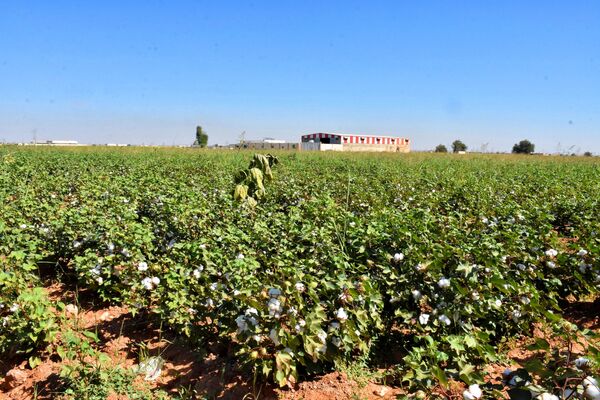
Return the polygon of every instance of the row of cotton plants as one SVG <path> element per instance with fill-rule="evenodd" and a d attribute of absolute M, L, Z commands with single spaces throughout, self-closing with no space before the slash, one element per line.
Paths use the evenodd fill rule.
<path fill-rule="evenodd" d="M 0 173 L 4 198 L 10 206 L 2 209 L 4 254 L 20 252 L 36 259 L 33 274 L 48 275 L 70 282 L 74 279 L 107 302 L 128 305 L 132 311 L 160 318 L 168 327 L 204 345 L 212 341 L 230 344 L 241 363 L 263 376 L 289 386 L 310 374 L 324 371 L 359 357 L 379 358 L 382 348 L 394 353 L 393 380 L 421 387 L 456 379 L 474 385 L 483 380 L 481 365 L 502 361 L 497 345 L 515 335 L 529 335 L 533 323 L 557 323 L 565 298 L 596 296 L 600 284 L 599 205 L 593 194 L 598 188 L 596 164 L 528 163 L 471 160 L 472 164 L 444 159 L 381 159 L 376 163 L 367 156 L 347 159 L 282 156 L 265 195 L 254 208 L 233 200 L 233 175 L 249 158 L 220 154 L 157 154 L 155 159 L 137 154 L 68 153 L 49 151 L 14 151 Z M 0 311 L 2 317 L 14 318 L 11 308 L 21 306 L 12 297 Z M 598 364 L 597 353 L 588 354 L 590 367 Z M 475 385 L 466 397 L 478 395 Z"/>

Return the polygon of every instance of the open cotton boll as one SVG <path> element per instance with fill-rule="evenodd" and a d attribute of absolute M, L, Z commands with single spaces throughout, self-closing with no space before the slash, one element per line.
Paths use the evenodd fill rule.
<path fill-rule="evenodd" d="M 337 311 L 336 316 L 339 321 L 343 323 L 344 322 L 348 319 L 348 316 L 346 312 L 343 308 L 339 308 Z"/>
<path fill-rule="evenodd" d="M 438 282 L 438 286 L 443 289 L 446 288 L 448 288 L 450 285 L 450 280 L 446 278 L 441 278 Z"/>
<path fill-rule="evenodd" d="M 466 400 L 475 400 L 477 399 L 470 391 L 466 390 L 463 393 L 463 399 Z"/>
<path fill-rule="evenodd" d="M 582 384 L 584 388 L 590 386 L 594 386 L 598 387 L 598 383 L 596 379 L 595 378 L 591 376 L 587 376 L 583 381 Z"/>
<path fill-rule="evenodd" d="M 468 400 L 475 400 L 481 398 L 483 393 L 482 392 L 478 384 L 472 384 L 474 385 L 470 385 L 468 389 L 463 392 L 463 399 Z"/>
<path fill-rule="evenodd" d="M 480 398 L 482 395 L 482 391 L 477 383 L 472 385 L 470 385 L 468 390 L 477 398 Z"/>
<path fill-rule="evenodd" d="M 402 253 L 395 253 L 393 257 L 394 262 L 399 262 L 403 260 L 404 258 L 404 254 Z"/>
<path fill-rule="evenodd" d="M 590 400 L 600 400 L 600 389 L 595 385 L 588 385 L 584 390 L 584 398 Z"/>
<path fill-rule="evenodd" d="M 545 392 L 546 393 L 542 393 L 538 398 L 538 400 L 561 400 L 556 395 Z"/>
<path fill-rule="evenodd" d="M 143 262 L 139 262 L 138 265 L 137 269 L 140 271 L 144 272 L 145 271 L 149 268 L 148 267 L 147 263 L 142 261 Z"/>
<path fill-rule="evenodd" d="M 554 249 L 550 249 L 545 252 L 546 256 L 551 257 L 556 257 L 558 253 L 558 251 Z"/>
<path fill-rule="evenodd" d="M 577 368 L 581 368 L 589 364 L 589 359 L 584 357 L 579 357 L 574 361 L 575 365 Z"/>

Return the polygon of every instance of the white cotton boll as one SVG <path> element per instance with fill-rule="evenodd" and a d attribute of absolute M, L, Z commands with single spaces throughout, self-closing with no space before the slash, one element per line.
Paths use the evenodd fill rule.
<path fill-rule="evenodd" d="M 402 261 L 404 258 L 404 254 L 402 253 L 395 253 L 393 257 L 394 262 L 397 262 L 395 263 Z"/>
<path fill-rule="evenodd" d="M 526 305 L 530 304 L 531 300 L 528 297 L 524 296 L 520 298 L 521 303 L 525 305 Z"/>
<path fill-rule="evenodd" d="M 15 303 L 13 303 L 9 309 L 9 311 L 13 313 L 19 310 L 19 305 Z"/>
<path fill-rule="evenodd" d="M 238 329 L 239 334 L 248 330 L 248 325 L 247 323 L 244 315 L 241 315 L 237 317 L 235 321 L 236 322 Z"/>
<path fill-rule="evenodd" d="M 513 310 L 511 313 L 511 318 L 512 318 L 514 322 L 518 322 L 520 317 L 521 317 L 521 312 L 518 310 Z"/>
<path fill-rule="evenodd" d="M 270 288 L 268 291 L 268 295 L 271 297 L 277 297 L 281 295 L 281 290 L 274 288 Z"/>
<path fill-rule="evenodd" d="M 344 322 L 348 319 L 348 316 L 346 312 L 343 308 L 339 308 L 336 313 L 336 316 L 339 321 L 343 323 Z"/>
<path fill-rule="evenodd" d="M 581 368 L 588 365 L 589 363 L 589 359 L 584 357 L 580 357 L 576 359 L 575 359 L 574 363 L 577 368 Z"/>
<path fill-rule="evenodd" d="M 236 258 L 240 260 L 244 259 L 245 257 L 243 254 L 239 253 Z"/>
<path fill-rule="evenodd" d="M 280 315 L 282 311 L 282 307 L 280 301 L 274 298 L 271 298 L 268 303 L 267 306 L 268 304 L 269 315 L 276 318 L 280 318 Z"/>
<path fill-rule="evenodd" d="M 147 277 L 143 279 L 142 279 L 141 283 L 144 287 L 145 289 L 149 290 L 153 289 L 153 284 L 151 278 Z"/>
<path fill-rule="evenodd" d="M 194 277 L 194 278 L 199 279 L 201 276 L 201 271 L 199 269 L 195 269 L 192 273 Z"/>
<path fill-rule="evenodd" d="M 412 294 L 413 299 L 417 301 L 421 299 L 422 297 L 422 295 L 420 291 L 415 289 L 416 290 L 412 290 L 411 294 Z"/>
<path fill-rule="evenodd" d="M 589 400 L 600 400 L 600 389 L 595 385 L 588 385 L 584 390 L 584 398 L 588 399 Z"/>
<path fill-rule="evenodd" d="M 547 261 L 546 265 L 548 265 L 546 266 L 552 269 L 556 268 L 556 264 L 552 261 Z"/>
<path fill-rule="evenodd" d="M 21 224 L 20 227 L 20 229 L 26 229 L 27 227 L 27 225 L 25 224 Z"/>
<path fill-rule="evenodd" d="M 482 396 L 482 392 L 478 384 L 474 384 L 469 386 L 468 391 L 475 396 L 476 399 L 478 399 Z"/>
<path fill-rule="evenodd" d="M 441 278 L 438 282 L 438 286 L 443 289 L 448 288 L 450 285 L 450 279 L 445 278 Z"/>
<path fill-rule="evenodd" d="M 550 249 L 545 251 L 545 255 L 549 257 L 556 257 L 558 253 L 558 251 L 554 249 Z"/>
<path fill-rule="evenodd" d="M 160 279 L 157 277 L 152 277 L 151 280 L 154 285 L 159 285 L 160 283 Z"/>
<path fill-rule="evenodd" d="M 143 262 L 139 262 L 138 265 L 137 269 L 140 271 L 144 272 L 145 271 L 149 268 L 148 267 L 147 263 L 142 261 Z"/>
<path fill-rule="evenodd" d="M 297 282 L 295 285 L 295 289 L 299 292 L 301 293 L 305 291 L 306 287 L 305 287 L 304 283 L 300 282 Z"/>
<path fill-rule="evenodd" d="M 583 257 L 587 255 L 588 253 L 588 251 L 584 249 L 580 249 L 577 254 L 578 256 Z"/>
<path fill-rule="evenodd" d="M 341 344 L 341 339 L 337 337 L 333 337 L 331 340 L 331 342 L 335 347 L 339 348 Z"/>
<path fill-rule="evenodd" d="M 556 395 L 552 394 L 545 392 L 547 393 L 543 393 L 536 399 L 541 400 L 559 400 L 559 399 Z"/>
<path fill-rule="evenodd" d="M 76 240 L 72 242 L 72 244 L 74 248 L 79 248 L 81 246 L 81 242 L 80 242 Z"/>
<path fill-rule="evenodd" d="M 438 319 L 440 322 L 448 326 L 451 324 L 451 320 L 445 315 L 443 314 L 439 316 Z"/>
<path fill-rule="evenodd" d="M 214 301 L 210 298 L 208 298 L 205 303 L 205 306 L 209 308 L 215 307 L 214 306 Z"/>
<path fill-rule="evenodd" d="M 520 271 L 524 271 L 526 270 L 526 266 L 524 264 L 520 263 L 518 265 L 517 263 L 517 267 Z"/>
<path fill-rule="evenodd" d="M 422 325 L 427 325 L 428 321 L 429 321 L 430 315 L 425 313 L 424 313 L 419 316 L 419 323 Z"/>
<path fill-rule="evenodd" d="M 472 299 L 475 300 L 480 300 L 480 296 L 478 292 L 476 291 L 474 291 L 471 295 Z"/>
<path fill-rule="evenodd" d="M 598 383 L 596 379 L 595 378 L 591 376 L 587 376 L 582 382 L 583 387 L 594 386 L 598 387 Z"/>
<path fill-rule="evenodd" d="M 321 330 L 317 333 L 317 336 L 323 345 L 324 343 L 325 345 L 327 337 L 327 333 L 325 331 Z"/>
<path fill-rule="evenodd" d="M 422 272 L 426 270 L 427 268 L 427 266 L 421 263 L 419 263 L 414 267 L 417 272 Z"/>
<path fill-rule="evenodd" d="M 96 282 L 100 285 L 104 282 L 102 277 L 97 277 L 96 280 Z"/>
<path fill-rule="evenodd" d="M 247 316 L 254 315 L 258 315 L 258 312 L 256 308 L 251 307 L 246 309 L 245 314 Z"/>
<path fill-rule="evenodd" d="M 466 400 L 476 400 L 476 398 L 469 390 L 465 390 L 463 393 L 463 399 Z"/>
<path fill-rule="evenodd" d="M 496 299 L 494 302 L 494 306 L 497 308 L 500 308 L 502 305 L 502 301 L 500 299 Z"/>

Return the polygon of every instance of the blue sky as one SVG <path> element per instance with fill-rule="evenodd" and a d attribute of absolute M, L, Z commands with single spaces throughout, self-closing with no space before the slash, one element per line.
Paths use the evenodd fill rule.
<path fill-rule="evenodd" d="M 473 149 L 508 151 L 516 141 L 527 137 L 543 152 L 600 150 L 600 1 L 373 1 L 265 1 L 243 2 L 209 1 L 4 1 L 0 2 L 0 140 L 19 141 L 54 139 L 72 139 L 87 143 L 125 142 L 129 143 L 190 144 L 198 123 L 207 130 L 211 143 L 234 143 L 245 130 L 247 139 L 270 137 L 298 140 L 301 134 L 315 132 L 391 134 L 411 137 L 415 149 L 427 149 L 460 138 Z"/>

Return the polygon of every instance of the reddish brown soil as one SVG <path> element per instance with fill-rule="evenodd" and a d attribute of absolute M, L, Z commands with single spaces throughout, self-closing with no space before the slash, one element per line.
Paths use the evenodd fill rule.
<path fill-rule="evenodd" d="M 150 356 L 159 355 L 165 360 L 162 373 L 156 382 L 144 382 L 141 376 L 135 384 L 174 393 L 182 387 L 194 390 L 199 398 L 265 400 L 273 399 L 296 400 L 394 399 L 402 392 L 400 388 L 385 386 L 373 381 L 358 383 L 342 373 L 334 372 L 302 382 L 292 389 L 279 389 L 270 384 L 253 385 L 251 377 L 239 372 L 234 358 L 227 356 L 227 349 L 211 348 L 202 351 L 192 348 L 190 344 L 177 339 L 172 333 L 162 331 L 142 316 L 135 317 L 124 307 L 94 305 L 92 301 L 84 301 L 87 295 L 83 294 L 77 298 L 84 304 L 79 306 L 77 314 L 68 314 L 71 322 L 82 328 L 97 332 L 100 338 L 99 349 L 108 354 L 116 365 L 131 367 L 139 361 L 141 342 L 145 347 L 143 351 Z M 61 389 L 59 376 L 61 365 L 56 357 L 44 357 L 41 364 L 32 369 L 28 367 L 26 359 L 0 360 L 0 378 L 8 374 L 18 379 L 9 382 L 9 378 L 0 379 L 0 400 L 53 399 Z M 566 314 L 572 322 L 598 331 L 600 327 L 600 302 L 586 303 L 572 301 Z M 509 367 L 517 367 L 537 356 L 536 352 L 525 350 L 530 338 L 516 338 L 509 344 L 509 357 L 514 361 Z M 65 291 L 63 285 L 53 285 L 48 288 L 50 296 L 69 304 L 74 304 L 73 294 Z M 489 381 L 497 383 L 506 365 L 491 365 L 486 368 Z M 565 345 L 535 326 L 533 336 L 544 338 L 557 347 Z M 452 388 L 445 394 L 450 398 L 461 398 L 462 384 L 452 382 Z M 123 396 L 110 396 L 111 400 L 122 400 Z M 584 351 L 580 346 L 573 349 L 577 353 Z"/>

